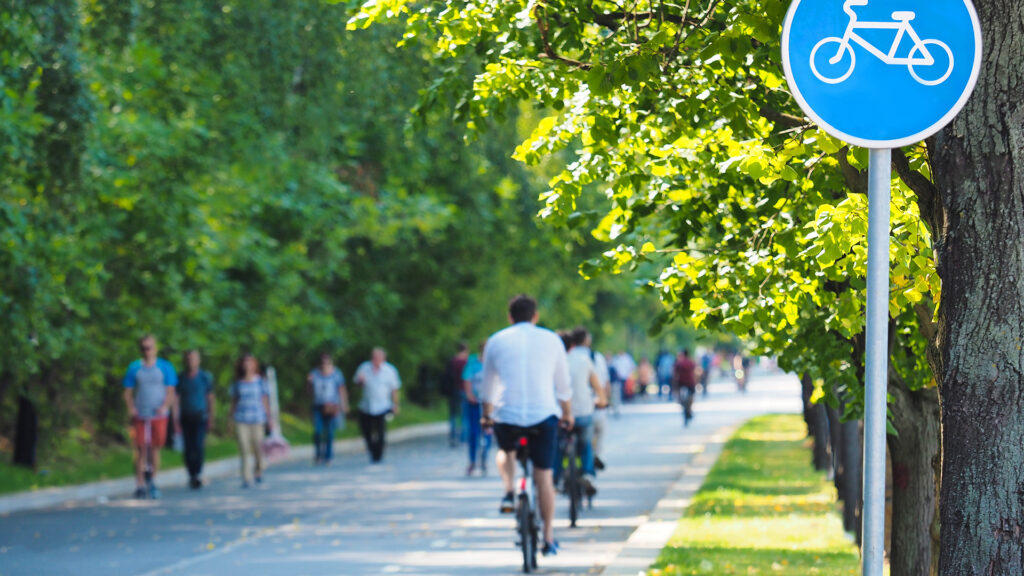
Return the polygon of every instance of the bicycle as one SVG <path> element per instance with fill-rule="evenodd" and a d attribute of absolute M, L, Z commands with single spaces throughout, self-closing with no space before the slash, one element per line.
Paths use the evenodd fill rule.
<path fill-rule="evenodd" d="M 562 453 L 567 461 L 565 472 L 564 486 L 566 494 L 569 498 L 569 515 L 571 528 L 577 527 L 577 522 L 584 495 L 584 487 L 581 478 L 581 471 L 577 459 L 577 441 L 576 437 L 578 433 L 575 428 L 572 430 L 564 431 L 562 435 Z"/>
<path fill-rule="evenodd" d="M 870 0 L 846 0 L 842 10 L 849 15 L 850 20 L 843 37 L 827 37 L 817 43 L 810 54 L 810 67 L 815 76 L 823 82 L 830 84 L 839 84 L 848 79 L 853 72 L 856 64 L 856 56 L 851 43 L 858 44 L 887 65 L 906 65 L 911 76 L 919 83 L 926 86 L 935 86 L 943 83 L 952 73 L 954 66 L 954 56 L 948 45 L 936 39 L 926 39 L 922 40 L 910 23 L 917 15 L 911 11 L 896 11 L 892 13 L 893 22 L 883 22 L 859 21 L 853 6 L 867 6 Z M 856 30 L 896 30 L 896 35 L 888 52 L 884 53 L 860 35 Z M 919 75 L 915 67 L 930 68 L 938 63 L 928 46 L 942 50 L 948 59 L 948 66 L 943 75 L 937 79 L 926 79 Z M 824 74 L 819 71 L 816 57 L 819 51 L 829 44 L 836 44 L 835 55 L 826 60 L 830 66 L 836 67 L 840 74 Z M 905 36 L 909 37 L 915 44 L 906 58 L 895 56 Z M 849 56 L 849 66 L 841 65 L 847 55 Z M 830 53 L 832 49 L 827 49 L 826 54 Z"/>
<path fill-rule="evenodd" d="M 516 519 L 516 531 L 519 539 L 518 546 L 522 549 L 523 559 L 523 573 L 529 573 L 537 568 L 537 547 L 539 539 L 539 514 L 537 508 L 536 488 L 534 485 L 532 464 L 530 460 L 528 440 L 525 436 L 519 439 L 516 455 L 523 475 L 517 481 L 518 490 L 515 513 Z"/>

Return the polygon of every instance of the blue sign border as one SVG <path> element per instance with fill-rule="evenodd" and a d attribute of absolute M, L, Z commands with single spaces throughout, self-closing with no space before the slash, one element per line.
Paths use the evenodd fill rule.
<path fill-rule="evenodd" d="M 791 92 L 804 112 L 824 131 L 850 144 L 866 148 L 897 148 L 917 143 L 936 133 L 948 124 L 964 107 L 974 90 L 980 74 L 983 48 L 980 21 L 972 0 L 963 0 L 971 17 L 975 39 L 975 57 L 970 78 L 961 96 L 950 110 L 939 120 L 931 126 L 917 133 L 902 138 L 889 140 L 873 140 L 856 137 L 835 128 L 819 116 L 807 102 L 794 79 L 790 63 L 789 42 L 792 21 L 802 0 L 793 0 L 787 12 L 782 31 L 782 52 L 784 72 Z"/>

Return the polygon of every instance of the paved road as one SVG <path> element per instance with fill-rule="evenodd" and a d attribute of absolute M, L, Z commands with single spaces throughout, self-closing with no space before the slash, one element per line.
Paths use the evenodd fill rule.
<path fill-rule="evenodd" d="M 0 575 L 216 575 L 353 575 L 360 574 L 475 575 L 516 573 L 520 558 L 513 544 L 513 519 L 496 513 L 501 484 L 497 478 L 464 478 L 464 450 L 451 450 L 435 439 L 407 443 L 390 448 L 383 465 L 370 466 L 362 456 L 344 456 L 328 470 L 298 464 L 269 470 L 265 485 L 243 492 L 235 480 L 218 480 L 198 493 L 166 486 L 161 502 L 121 500 L 43 511 L 20 513 L 0 518 Z M 556 535 L 564 549 L 558 557 L 540 559 L 542 574 L 597 574 L 621 551 L 624 542 L 679 476 L 681 468 L 715 431 L 760 413 L 799 411 L 799 385 L 792 376 L 761 376 L 740 396 L 728 382 L 712 384 L 710 397 L 696 404 L 696 419 L 689 429 L 682 428 L 678 405 L 655 403 L 630 405 L 611 425 L 606 453 L 607 472 L 598 477 L 600 493 L 576 530 L 567 529 L 565 498 L 559 499 Z"/>

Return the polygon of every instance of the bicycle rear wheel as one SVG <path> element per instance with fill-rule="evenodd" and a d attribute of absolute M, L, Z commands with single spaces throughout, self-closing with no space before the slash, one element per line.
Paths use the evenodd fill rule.
<path fill-rule="evenodd" d="M 517 512 L 517 529 L 519 533 L 520 544 L 523 555 L 523 573 L 529 573 L 536 565 L 536 537 L 529 499 L 525 494 L 521 494 L 518 499 Z"/>

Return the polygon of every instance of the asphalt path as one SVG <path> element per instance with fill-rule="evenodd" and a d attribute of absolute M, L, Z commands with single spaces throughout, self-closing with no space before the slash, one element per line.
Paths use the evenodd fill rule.
<path fill-rule="evenodd" d="M 518 573 L 521 557 L 514 543 L 514 519 L 497 513 L 501 489 L 497 475 L 465 477 L 466 449 L 450 449 L 441 438 L 405 442 L 388 448 L 383 465 L 371 465 L 363 455 L 343 455 L 328 469 L 297 463 L 268 470 L 265 484 L 244 491 L 236 479 L 216 480 L 198 492 L 165 485 L 161 501 L 112 500 L 0 516 L 0 576 L 74 575 L 78 576 L 145 575 L 205 576 L 414 574 L 419 575 L 502 575 Z M 712 383 L 709 397 L 697 399 L 693 424 L 684 429 L 678 404 L 646 402 L 627 405 L 618 419 L 610 419 L 604 458 L 609 468 L 599 476 L 594 509 L 585 511 L 577 529 L 568 528 L 566 498 L 559 497 L 555 533 L 563 548 L 559 556 L 539 559 L 541 574 L 598 574 L 622 549 L 625 542 L 680 475 L 681 469 L 717 431 L 762 413 L 799 411 L 799 384 L 791 375 L 755 375 L 747 393 L 741 395 L 729 381 Z"/>

